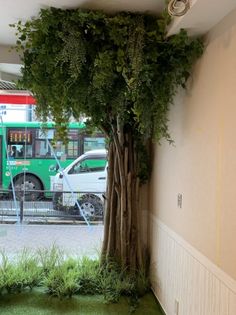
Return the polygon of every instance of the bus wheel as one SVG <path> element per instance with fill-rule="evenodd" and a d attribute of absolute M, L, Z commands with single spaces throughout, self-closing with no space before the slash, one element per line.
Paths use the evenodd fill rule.
<path fill-rule="evenodd" d="M 78 201 L 84 216 L 89 220 L 94 220 L 98 219 L 103 216 L 103 206 L 104 206 L 101 200 L 98 196 L 90 194 L 85 194 L 87 195 L 83 195 Z"/>
<path fill-rule="evenodd" d="M 23 175 L 19 177 L 14 180 L 14 185 L 16 196 L 18 200 L 22 198 L 24 193 L 24 200 L 27 201 L 34 201 L 39 199 L 42 195 L 42 186 L 40 180 L 35 177 L 35 176 L 29 174 L 24 176 Z"/>

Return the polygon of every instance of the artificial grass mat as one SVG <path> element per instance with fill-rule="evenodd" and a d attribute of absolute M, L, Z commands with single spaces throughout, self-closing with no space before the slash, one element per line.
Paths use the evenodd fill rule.
<path fill-rule="evenodd" d="M 130 304 L 128 298 L 121 297 L 118 303 L 105 303 L 102 296 L 76 296 L 69 299 L 60 299 L 46 295 L 38 290 L 31 291 L 17 294 L 8 294 L 0 296 L 0 314 L 5 315 L 58 315 L 63 314 L 76 315 L 80 314 L 85 315 L 127 315 L 134 311 L 132 314 L 139 315 L 147 314 L 148 315 L 163 315 L 163 314 L 159 305 L 152 293 L 148 293 L 140 299 L 137 308 L 134 310 Z"/>

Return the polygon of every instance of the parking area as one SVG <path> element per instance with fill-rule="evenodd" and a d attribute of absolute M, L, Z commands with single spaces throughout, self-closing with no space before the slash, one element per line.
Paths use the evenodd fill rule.
<path fill-rule="evenodd" d="M 46 225 L 37 224 L 33 225 L 25 224 L 0 224 L 0 250 L 4 250 L 7 255 L 10 256 L 14 255 L 26 248 L 34 251 L 40 248 L 50 248 L 54 245 L 58 246 L 61 249 L 68 255 L 75 255 L 80 257 L 84 255 L 92 257 L 98 256 L 101 248 L 103 235 L 103 225 L 93 225 L 89 226 L 83 225 Z"/>

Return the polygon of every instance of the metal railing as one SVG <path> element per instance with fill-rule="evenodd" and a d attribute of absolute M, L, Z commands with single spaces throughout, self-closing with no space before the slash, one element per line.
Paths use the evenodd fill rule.
<path fill-rule="evenodd" d="M 10 223 L 21 222 L 26 222 L 63 223 L 82 223 L 80 224 L 88 223 L 103 223 L 104 207 L 104 192 L 60 191 L 29 190 L 25 192 L 15 190 L 16 200 L 13 199 L 13 194 L 11 190 L 0 190 L 0 222 L 6 222 Z"/>

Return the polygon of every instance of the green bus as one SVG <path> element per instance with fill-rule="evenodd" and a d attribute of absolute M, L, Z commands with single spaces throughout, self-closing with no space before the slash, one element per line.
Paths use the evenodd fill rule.
<path fill-rule="evenodd" d="M 54 141 L 52 146 L 52 142 L 56 135 L 55 123 L 51 122 L 42 124 L 41 122 L 20 122 L 18 123 L 8 122 L 0 124 L 0 187 L 4 190 L 12 189 L 12 182 L 16 191 L 24 191 L 25 200 L 38 200 L 42 195 L 42 191 L 50 191 L 50 176 L 56 175 L 58 163 L 63 168 L 70 164 L 74 160 L 83 153 L 93 149 L 101 149 L 105 148 L 105 139 L 102 133 L 98 133 L 92 136 L 86 133 L 85 124 L 73 122 L 68 125 L 68 142 L 65 146 L 62 141 Z"/>

